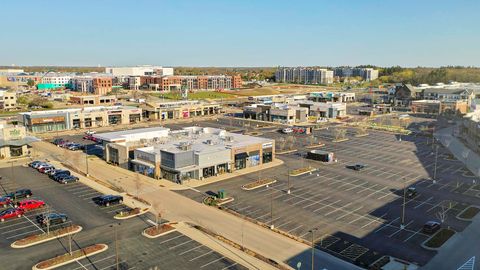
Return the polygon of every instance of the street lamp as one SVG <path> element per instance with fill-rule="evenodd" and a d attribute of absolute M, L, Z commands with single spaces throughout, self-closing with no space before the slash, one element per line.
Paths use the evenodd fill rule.
<path fill-rule="evenodd" d="M 270 212 L 271 216 L 270 229 L 274 230 L 272 229 L 274 229 L 273 218 L 273 206 L 274 192 L 272 192 L 271 195 L 271 214 Z"/>
<path fill-rule="evenodd" d="M 435 156 L 434 168 L 433 177 L 433 183 L 436 183 L 437 169 L 438 155 L 438 151 L 439 147 L 440 146 L 436 145 Z"/>
<path fill-rule="evenodd" d="M 316 269 L 314 267 L 315 249 L 315 231 L 319 230 L 317 229 L 319 228 L 314 228 L 309 231 L 312 235 L 311 246 L 311 268 L 312 270 Z"/>
<path fill-rule="evenodd" d="M 111 229 L 112 227 L 114 231 L 114 243 L 115 247 L 116 265 L 116 270 L 119 270 L 119 255 L 118 242 L 117 231 L 117 226 L 121 226 L 121 223 L 117 223 L 119 224 L 116 226 L 115 224 L 110 225 Z"/>
<path fill-rule="evenodd" d="M 287 194 L 290 194 L 291 192 L 290 177 L 290 171 L 291 170 L 287 169 L 287 175 L 288 187 Z"/>
<path fill-rule="evenodd" d="M 404 182 L 403 191 L 403 199 L 402 210 L 401 223 L 400 228 L 403 230 L 405 227 L 405 213 L 406 195 L 406 180 L 407 179 L 403 178 L 403 184 Z"/>

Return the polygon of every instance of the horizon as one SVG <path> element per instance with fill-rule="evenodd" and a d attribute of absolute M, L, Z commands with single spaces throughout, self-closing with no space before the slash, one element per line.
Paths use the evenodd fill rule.
<path fill-rule="evenodd" d="M 454 66 L 479 66 L 480 54 L 476 47 L 480 40 L 476 26 L 480 24 L 480 20 L 475 12 L 480 9 L 480 3 L 466 0 L 456 1 L 386 1 L 379 3 L 375 1 L 346 1 L 339 3 L 316 1 L 303 1 L 301 5 L 287 1 L 222 1 L 218 0 L 202 1 L 121 1 L 91 1 L 71 2 L 53 1 L 45 3 L 32 0 L 19 2 L 7 2 L 3 4 L 5 12 L 4 19 L 16 23 L 4 30 L 8 41 L 0 44 L 0 65 L 33 66 L 132 66 L 142 63 L 157 63 L 162 66 L 183 67 L 265 67 L 288 66 L 356 66 L 368 63 L 377 66 L 427 67 Z"/>

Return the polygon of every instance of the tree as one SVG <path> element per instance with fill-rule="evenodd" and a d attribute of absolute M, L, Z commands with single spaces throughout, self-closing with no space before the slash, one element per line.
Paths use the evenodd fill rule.
<path fill-rule="evenodd" d="M 137 173 L 134 178 L 135 193 L 137 198 L 139 197 L 139 193 L 143 185 L 142 179 L 140 177 L 139 173 Z"/>
<path fill-rule="evenodd" d="M 367 126 L 363 125 L 358 125 L 356 128 L 356 135 L 360 136 L 368 134 L 367 133 Z"/>
<path fill-rule="evenodd" d="M 346 138 L 346 130 L 342 128 L 336 128 L 333 130 L 333 134 L 336 141 L 342 140 Z"/>
<path fill-rule="evenodd" d="M 27 84 L 29 87 L 33 87 L 35 84 L 35 83 L 32 79 L 28 79 Z"/>
<path fill-rule="evenodd" d="M 158 201 L 153 202 L 155 203 L 151 203 L 152 207 L 152 210 L 155 215 L 156 222 L 155 220 L 156 226 L 156 230 L 158 230 L 158 228 L 162 221 L 162 215 L 164 211 L 160 202 Z"/>

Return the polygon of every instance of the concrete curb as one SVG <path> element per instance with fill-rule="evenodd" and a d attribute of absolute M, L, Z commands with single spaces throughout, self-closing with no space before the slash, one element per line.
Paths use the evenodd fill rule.
<path fill-rule="evenodd" d="M 17 249 L 24 248 L 32 246 L 46 242 L 60 238 L 61 238 L 68 235 L 77 233 L 83 230 L 83 227 L 79 226 L 78 226 L 77 230 L 59 235 L 48 238 L 35 242 L 23 245 L 20 245 L 14 244 L 18 241 L 23 240 L 21 239 L 17 240 L 11 244 L 11 247 Z"/>
<path fill-rule="evenodd" d="M 277 155 L 289 154 L 290 153 L 296 152 L 299 150 L 297 149 L 293 149 L 295 150 L 291 150 L 279 152 L 274 153 Z"/>
<path fill-rule="evenodd" d="M 117 216 L 118 214 L 114 216 L 114 219 L 120 220 L 124 220 L 139 216 L 144 214 L 148 212 L 149 212 L 150 208 L 144 208 L 146 209 L 142 209 L 139 213 L 133 215 L 125 216 Z"/>
<path fill-rule="evenodd" d="M 104 246 L 102 249 L 73 259 L 60 263 L 56 265 L 45 268 L 39 268 L 36 266 L 42 262 L 35 264 L 32 268 L 32 270 L 48 270 L 57 268 L 71 263 L 85 258 L 89 256 L 92 256 L 103 252 L 107 250 L 108 249 L 108 245 L 104 244 L 99 244 Z"/>
<path fill-rule="evenodd" d="M 148 235 L 146 232 L 146 231 L 148 228 L 143 230 L 141 234 L 143 236 L 150 239 L 154 239 L 168 234 L 173 232 L 177 231 L 177 229 L 173 227 L 174 228 L 170 230 L 159 234 L 154 236 Z"/>
<path fill-rule="evenodd" d="M 295 174 L 290 174 L 290 176 L 294 177 L 299 176 L 313 172 L 317 170 L 318 169 L 312 168 L 310 170 Z"/>
<path fill-rule="evenodd" d="M 272 180 L 266 183 L 250 188 L 246 188 L 245 186 L 249 184 L 242 185 L 241 189 L 244 190 L 248 191 L 257 189 L 277 182 L 277 180 L 273 179 Z"/>
<path fill-rule="evenodd" d="M 322 144 L 315 145 L 309 146 L 304 147 L 308 149 L 314 148 L 321 147 L 325 146 L 326 145 L 322 143 Z"/>
<path fill-rule="evenodd" d="M 445 228 L 443 228 L 439 230 L 434 234 L 423 242 L 421 243 L 421 247 L 428 250 L 436 251 L 442 248 L 442 246 L 446 244 L 450 239 L 454 237 L 457 233 L 455 230 L 454 233 L 451 237 L 446 240 L 442 245 L 437 248 L 434 248 L 426 246 L 426 243 L 429 241 L 440 232 Z M 454 230 L 450 229 L 451 230 L 453 231 Z"/>
<path fill-rule="evenodd" d="M 469 222 L 474 220 L 472 219 L 476 218 L 474 217 L 480 213 L 479 211 L 475 216 L 474 216 L 471 218 L 461 218 L 460 216 L 470 208 L 475 208 L 480 209 L 480 207 L 476 205 L 472 205 L 468 207 L 463 210 L 455 216 L 458 219 L 463 221 L 467 221 Z"/>

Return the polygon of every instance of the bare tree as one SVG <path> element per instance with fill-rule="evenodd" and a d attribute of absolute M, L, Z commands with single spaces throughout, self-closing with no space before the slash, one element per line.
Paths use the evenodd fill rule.
<path fill-rule="evenodd" d="M 367 133 L 367 126 L 361 124 L 357 126 L 356 129 L 356 134 L 360 136 L 368 134 Z"/>
<path fill-rule="evenodd" d="M 143 185 L 143 183 L 140 177 L 139 173 L 137 173 L 134 178 L 134 182 L 135 192 L 137 198 L 139 197 L 139 193 Z"/>
<path fill-rule="evenodd" d="M 451 201 L 449 205 L 442 204 L 439 210 L 436 214 L 437 218 L 443 223 L 444 223 L 447 217 L 447 214 L 448 212 L 451 208 Z"/>
<path fill-rule="evenodd" d="M 156 230 L 158 230 L 158 228 L 162 221 L 162 215 L 164 211 L 160 202 L 158 201 L 154 201 L 156 202 L 151 203 L 152 207 L 152 211 L 154 212 L 155 216 Z"/>
<path fill-rule="evenodd" d="M 333 130 L 333 134 L 336 141 L 340 140 L 345 139 L 346 135 L 346 130 L 342 128 L 336 128 Z"/>

